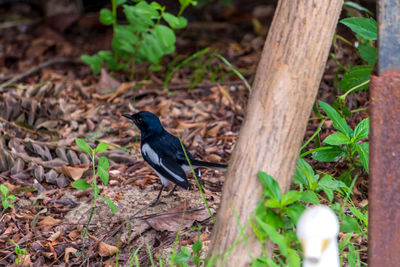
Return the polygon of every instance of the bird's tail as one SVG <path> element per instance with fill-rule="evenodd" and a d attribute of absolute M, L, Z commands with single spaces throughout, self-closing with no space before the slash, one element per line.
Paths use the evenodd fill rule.
<path fill-rule="evenodd" d="M 191 164 L 196 167 L 205 167 L 210 168 L 221 171 L 226 171 L 227 167 L 227 165 L 223 164 L 221 164 L 209 162 L 197 160 L 191 160 Z"/>

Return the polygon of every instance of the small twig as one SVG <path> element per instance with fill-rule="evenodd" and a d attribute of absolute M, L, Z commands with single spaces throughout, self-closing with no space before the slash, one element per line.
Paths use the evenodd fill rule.
<path fill-rule="evenodd" d="M 10 85 L 31 75 L 37 72 L 42 69 L 50 66 L 56 64 L 66 64 L 70 63 L 75 64 L 83 64 L 83 62 L 79 59 L 78 59 L 77 59 L 55 58 L 57 59 L 51 59 L 38 65 L 32 68 L 27 71 L 17 75 L 12 78 L 6 82 L 0 85 L 0 92 L 2 91 L 1 89 Z"/>
<path fill-rule="evenodd" d="M 18 128 L 24 131 L 26 131 L 32 134 L 39 134 L 35 131 L 30 129 L 19 125 L 13 122 L 11 122 L 1 117 L 0 118 L 0 122 L 2 122 L 12 126 L 16 128 Z M 1 86 L 0 88 L 0 93 L 1 91 Z"/>
<path fill-rule="evenodd" d="M 240 80 L 240 81 L 218 82 L 208 82 L 200 83 L 195 86 L 195 88 L 199 88 L 206 89 L 211 88 L 217 86 L 225 85 L 230 86 L 245 85 L 244 81 Z M 179 84 L 172 84 L 167 87 L 168 90 L 175 90 L 186 89 L 189 87 L 189 83 L 183 83 Z M 158 90 L 162 90 L 163 88 L 164 87 L 159 87 Z"/>
<path fill-rule="evenodd" d="M 139 216 L 133 217 L 135 216 L 130 217 L 130 219 L 145 219 L 162 216 L 169 215 L 178 215 L 184 213 L 189 213 L 199 211 L 205 209 L 203 208 L 198 208 L 194 209 L 191 209 L 182 211 L 172 212 L 156 213 L 145 215 Z M 134 215 L 137 214 L 136 212 Z"/>

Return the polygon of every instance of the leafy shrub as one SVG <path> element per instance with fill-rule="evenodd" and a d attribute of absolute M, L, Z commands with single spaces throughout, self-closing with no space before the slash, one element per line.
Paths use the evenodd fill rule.
<path fill-rule="evenodd" d="M 126 4 L 126 0 L 112 0 L 112 10 L 104 8 L 100 11 L 100 22 L 105 25 L 109 25 L 113 27 L 112 51 L 100 51 L 96 54 L 92 55 L 82 55 L 82 60 L 89 65 L 94 73 L 98 74 L 105 63 L 110 70 L 129 70 L 134 74 L 135 64 L 145 63 L 149 62 L 153 64 L 150 68 L 152 70 L 157 70 L 161 68 L 159 64 L 163 56 L 174 52 L 176 39 L 174 30 L 185 28 L 187 24 L 187 20 L 182 15 L 183 11 L 190 5 L 196 5 L 195 0 L 179 0 L 180 6 L 180 10 L 177 16 L 165 11 L 166 7 L 156 2 L 137 1 L 135 5 Z M 128 25 L 117 24 L 116 10 L 118 6 L 122 6 L 123 12 L 128 22 Z M 166 22 L 165 26 L 162 22 Z"/>

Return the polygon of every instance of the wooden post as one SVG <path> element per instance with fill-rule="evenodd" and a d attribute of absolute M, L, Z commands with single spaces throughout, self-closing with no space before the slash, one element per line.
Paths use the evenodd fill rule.
<path fill-rule="evenodd" d="M 221 202 L 213 232 L 209 254 L 219 255 L 229 250 L 240 235 L 239 220 L 242 227 L 248 224 L 251 214 L 255 209 L 260 200 L 262 192 L 260 183 L 256 174 L 260 169 L 271 175 L 277 180 L 284 191 L 288 189 L 293 176 L 301 144 L 312 107 L 324 69 L 341 9 L 343 0 L 332 0 L 328 1 L 314 0 L 304 0 L 290 1 L 280 0 L 276 9 L 273 21 L 260 60 L 248 105 L 247 112 L 225 181 Z M 243 241 L 236 244 L 225 262 L 225 266 L 247 266 L 251 263 L 249 255 L 256 257 L 261 256 L 261 245 L 252 232 L 251 225 L 244 231 L 247 237 L 247 246 Z"/>

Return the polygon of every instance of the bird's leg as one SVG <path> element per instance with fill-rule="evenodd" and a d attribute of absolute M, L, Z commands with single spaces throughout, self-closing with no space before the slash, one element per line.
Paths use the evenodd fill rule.
<path fill-rule="evenodd" d="M 200 168 L 196 168 L 195 170 L 194 168 L 194 172 L 197 178 L 197 179 L 202 187 L 204 188 L 205 187 L 204 182 L 201 177 L 202 177 L 202 172 L 201 174 Z"/>
<path fill-rule="evenodd" d="M 167 198 L 175 195 L 174 192 L 177 186 L 178 185 L 174 185 L 173 189 L 165 196 Z"/>
<path fill-rule="evenodd" d="M 162 185 L 157 197 L 150 205 L 151 207 L 155 206 L 160 203 L 160 197 L 164 188 L 164 185 Z"/>

